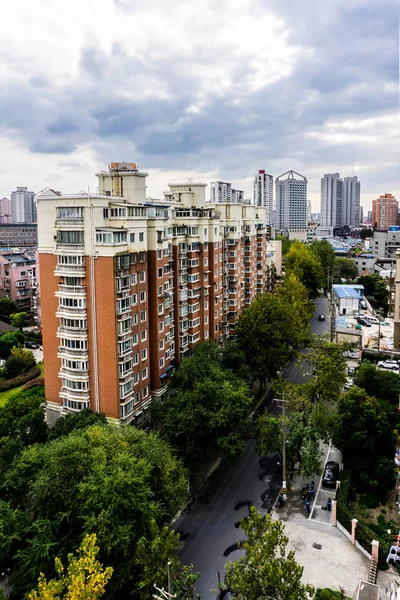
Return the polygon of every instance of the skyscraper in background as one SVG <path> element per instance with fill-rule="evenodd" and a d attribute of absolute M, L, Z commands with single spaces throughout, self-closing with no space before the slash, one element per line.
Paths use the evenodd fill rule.
<path fill-rule="evenodd" d="M 17 190 L 12 192 L 11 197 L 11 207 L 12 223 L 34 223 L 37 221 L 36 208 L 34 197 L 34 192 L 28 191 L 27 187 L 17 187 Z"/>
<path fill-rule="evenodd" d="M 6 198 L 2 198 L 1 200 L 0 198 L 0 224 L 11 224 L 12 222 L 11 211 L 11 203 L 10 199 Z"/>
<path fill-rule="evenodd" d="M 265 170 L 259 170 L 254 178 L 253 189 L 253 201 L 256 206 L 264 206 L 267 210 L 267 223 L 271 224 L 272 220 L 273 202 L 273 176 L 266 173 Z"/>
<path fill-rule="evenodd" d="M 321 180 L 321 226 L 330 227 L 340 227 L 342 223 L 343 182 L 338 172 L 333 174 L 325 174 Z"/>
<path fill-rule="evenodd" d="M 276 201 L 277 223 L 278 228 L 282 230 L 305 230 L 307 227 L 307 178 L 291 170 L 276 178 Z"/>
<path fill-rule="evenodd" d="M 398 202 L 394 196 L 390 193 L 385 193 L 384 195 L 380 195 L 378 199 L 372 201 L 372 224 L 378 228 L 376 229 L 387 229 L 391 226 L 398 225 Z"/>
<path fill-rule="evenodd" d="M 358 227 L 360 223 L 360 183 L 357 176 L 351 177 L 344 177 L 343 182 L 342 225 L 347 225 L 353 227 Z"/>
<path fill-rule="evenodd" d="M 244 192 L 241 190 L 236 190 L 232 188 L 231 183 L 223 182 L 221 181 L 211 182 L 211 202 L 220 203 L 242 203 L 244 199 Z"/>

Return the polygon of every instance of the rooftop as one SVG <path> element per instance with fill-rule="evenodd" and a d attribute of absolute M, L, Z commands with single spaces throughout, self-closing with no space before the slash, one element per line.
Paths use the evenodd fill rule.
<path fill-rule="evenodd" d="M 360 285 L 333 285 L 333 290 L 337 297 L 341 299 L 347 298 L 360 299 L 363 297 L 364 286 Z"/>

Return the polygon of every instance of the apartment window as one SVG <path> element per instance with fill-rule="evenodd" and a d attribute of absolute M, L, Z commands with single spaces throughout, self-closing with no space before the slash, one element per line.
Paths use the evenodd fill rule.
<path fill-rule="evenodd" d="M 109 210 L 105 208 L 103 210 L 103 217 L 104 219 L 108 219 L 109 214 Z M 110 193 L 108 192 L 106 192 L 106 195 L 110 195 Z"/>
<path fill-rule="evenodd" d="M 162 268 L 158 268 L 158 276 L 160 279 L 163 275 L 163 270 Z"/>
<path fill-rule="evenodd" d="M 130 298 L 128 297 L 126 298 L 124 298 L 117 301 L 117 310 L 118 314 L 121 314 L 129 311 L 130 309 Z"/>
<path fill-rule="evenodd" d="M 144 232 L 139 232 L 139 242 L 144 242 Z"/>
<path fill-rule="evenodd" d="M 207 228 L 204 228 L 204 237 L 207 237 L 208 232 Z"/>
<path fill-rule="evenodd" d="M 163 368 L 165 365 L 165 359 L 162 357 L 159 362 L 160 368 Z"/>
<path fill-rule="evenodd" d="M 135 243 L 135 233 L 130 233 L 130 241 L 131 243 Z"/>
<path fill-rule="evenodd" d="M 214 277 L 218 277 L 218 269 L 215 269 L 214 272 Z"/>
<path fill-rule="evenodd" d="M 132 303 L 131 301 L 132 306 L 138 305 L 137 304 L 137 294 L 135 294 L 137 293 L 133 294 L 131 298 L 132 298 Z"/>
<path fill-rule="evenodd" d="M 83 208 L 81 207 L 58 207 L 57 210 L 57 218 L 69 218 L 73 219 L 76 218 L 82 218 L 83 214 Z"/>
<path fill-rule="evenodd" d="M 145 263 L 146 257 L 146 253 L 144 252 L 140 252 L 139 255 L 139 262 L 143 263 L 144 261 Z"/>
<path fill-rule="evenodd" d="M 119 365 L 119 370 L 120 376 L 125 376 L 132 368 L 132 361 L 131 359 Z"/>
<path fill-rule="evenodd" d="M 138 335 L 136 332 L 134 335 L 133 333 L 132 340 L 132 345 L 137 345 L 138 343 Z"/>
<path fill-rule="evenodd" d="M 84 244 L 84 231 L 69 231 L 57 230 L 57 242 L 64 244 Z"/>
<path fill-rule="evenodd" d="M 141 292 L 140 293 L 140 301 L 141 303 L 146 301 L 146 293 L 147 292 L 143 291 Z"/>
<path fill-rule="evenodd" d="M 209 335 L 209 333 L 207 329 L 205 332 L 205 339 L 208 339 Z"/>
<path fill-rule="evenodd" d="M 205 301 L 204 304 L 204 309 L 207 310 L 208 310 L 208 301 Z"/>
<path fill-rule="evenodd" d="M 204 322 L 207 326 L 208 322 L 208 316 L 205 316 L 204 318 Z"/>
<path fill-rule="evenodd" d="M 215 325 L 215 332 L 218 332 L 218 325 Z M 217 318 L 218 314 L 218 312 L 216 316 Z"/>
<path fill-rule="evenodd" d="M 164 323 L 162 320 L 159 324 L 159 331 L 161 334 L 164 330 Z"/>
<path fill-rule="evenodd" d="M 162 250 L 160 249 L 157 250 L 157 255 L 158 259 L 161 259 L 162 257 Z"/>
<path fill-rule="evenodd" d="M 141 355 L 141 360 L 144 361 L 147 359 L 147 350 L 146 348 L 142 350 Z"/>
<path fill-rule="evenodd" d="M 121 335 L 128 332 L 131 328 L 131 319 L 129 318 L 118 322 L 118 331 L 119 335 Z"/>
<path fill-rule="evenodd" d="M 158 305 L 158 315 L 161 316 L 164 314 L 164 303 L 163 305 L 162 303 Z"/>
<path fill-rule="evenodd" d="M 214 227 L 214 234 L 217 235 L 218 231 L 217 227 Z"/>
<path fill-rule="evenodd" d="M 126 217 L 126 209 L 124 208 L 112 208 L 111 207 L 110 212 L 111 217 Z"/>
<path fill-rule="evenodd" d="M 135 273 L 133 274 L 131 274 L 131 285 L 136 285 L 137 281 L 137 274 Z"/>
<path fill-rule="evenodd" d="M 130 380 L 119 386 L 120 392 L 120 398 L 123 398 L 130 394 L 132 391 L 132 386 L 133 388 L 132 381 L 133 380 Z"/>
<path fill-rule="evenodd" d="M 143 369 L 141 373 L 142 380 L 145 380 L 148 376 L 148 369 L 147 367 Z"/>
<path fill-rule="evenodd" d="M 146 272 L 144 271 L 140 271 L 139 276 L 140 283 L 141 282 L 145 282 L 146 280 Z"/>
<path fill-rule="evenodd" d="M 131 339 L 129 339 L 118 343 L 119 349 L 119 354 L 122 355 L 130 352 L 132 348 L 132 343 Z"/>
<path fill-rule="evenodd" d="M 208 257 L 205 257 L 204 260 L 204 266 L 208 266 Z"/>
<path fill-rule="evenodd" d="M 137 325 L 138 321 L 138 317 L 137 313 L 134 313 L 132 316 L 132 325 Z"/>
<path fill-rule="evenodd" d="M 215 311 L 215 318 L 218 318 L 218 311 Z"/>
<path fill-rule="evenodd" d="M 96 230 L 96 244 L 112 245 L 117 244 L 126 243 L 127 239 L 127 231 L 116 231 Z M 80 233 L 84 232 L 77 232 Z"/>
<path fill-rule="evenodd" d="M 135 353 L 132 358 L 133 365 L 137 365 L 139 361 L 139 354 L 137 353 Z"/>
<path fill-rule="evenodd" d="M 160 340 L 159 345 L 159 350 L 163 350 L 164 348 L 164 340 Z"/>
<path fill-rule="evenodd" d="M 163 295 L 163 286 L 158 286 L 158 295 L 159 297 Z"/>
<path fill-rule="evenodd" d="M 133 397 L 133 399 L 134 405 L 138 404 L 140 400 L 139 393 L 135 393 Z"/>
<path fill-rule="evenodd" d="M 188 308 L 188 312 L 190 313 L 194 313 L 200 310 L 200 303 L 196 303 L 192 305 L 189 305 Z"/>
<path fill-rule="evenodd" d="M 214 263 L 217 263 L 218 261 L 218 255 L 214 255 Z"/>
<path fill-rule="evenodd" d="M 145 399 L 149 394 L 149 387 L 147 386 L 145 386 L 142 391 L 142 398 Z"/>
<path fill-rule="evenodd" d="M 146 319 L 147 315 L 146 310 L 144 310 L 140 312 L 140 321 L 142 322 L 146 321 Z"/>
<path fill-rule="evenodd" d="M 136 372 L 133 376 L 133 384 L 136 385 L 139 383 L 139 374 L 137 373 Z"/>
<path fill-rule="evenodd" d="M 143 330 L 141 333 L 141 341 L 146 341 L 147 339 L 147 330 Z"/>

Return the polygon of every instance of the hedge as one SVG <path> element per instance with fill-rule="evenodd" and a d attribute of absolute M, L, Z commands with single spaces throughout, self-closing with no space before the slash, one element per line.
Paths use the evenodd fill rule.
<path fill-rule="evenodd" d="M 34 387 L 43 386 L 44 386 L 44 378 L 45 377 L 41 376 L 27 382 L 23 387 L 22 391 L 25 391 Z"/>
<path fill-rule="evenodd" d="M 37 378 L 41 375 L 41 371 L 39 367 L 35 366 L 27 371 L 13 378 L 2 381 L 0 381 L 0 392 L 9 390 L 22 385 L 33 379 Z"/>

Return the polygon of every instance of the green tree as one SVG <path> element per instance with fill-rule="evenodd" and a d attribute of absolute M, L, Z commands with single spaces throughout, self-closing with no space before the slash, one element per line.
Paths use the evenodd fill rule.
<path fill-rule="evenodd" d="M 321 259 L 305 245 L 296 241 L 292 245 L 285 259 L 285 272 L 291 271 L 307 289 L 312 299 L 319 295 L 319 291 L 324 283 L 324 273 Z"/>
<path fill-rule="evenodd" d="M 101 549 L 101 561 L 114 569 L 113 581 L 123 599 L 128 591 L 139 589 L 145 565 L 137 553 L 138 542 L 143 538 L 150 540 L 161 534 L 161 528 L 170 523 L 186 496 L 187 482 L 181 463 L 174 457 L 166 443 L 153 433 L 147 434 L 134 428 L 116 428 L 110 425 L 96 425 L 85 429 L 77 430 L 48 444 L 30 446 L 16 458 L 0 481 L 1 493 L 11 499 L 12 507 L 22 509 L 29 523 L 25 534 L 19 542 L 17 552 L 10 559 L 14 561 L 13 585 L 18 594 L 31 590 L 41 572 L 50 577 L 55 576 L 53 564 L 56 556 L 63 558 L 76 547 L 84 534 L 95 532 Z M 158 566 L 153 564 L 154 573 Z"/>
<path fill-rule="evenodd" d="M 11 313 L 15 313 L 18 310 L 17 303 L 13 300 L 7 297 L 3 297 L 1 298 L 0 299 L 0 316 L 2 319 L 4 318 L 8 320 L 10 316 Z"/>
<path fill-rule="evenodd" d="M 23 333 L 19 331 L 13 332 L 6 332 L 0 336 L 0 358 L 7 359 L 11 353 L 11 349 L 15 346 L 20 346 L 24 344 L 25 338 Z"/>
<path fill-rule="evenodd" d="M 394 470 L 393 453 L 395 439 L 393 434 L 394 424 L 394 413 L 389 404 L 368 395 L 365 390 L 354 386 L 339 399 L 337 412 L 336 425 L 333 437 L 333 443 L 342 452 L 343 460 L 346 470 L 352 470 L 352 479 L 358 492 L 364 493 L 366 501 L 374 503 L 385 498 L 388 490 L 392 488 L 394 481 Z"/>
<path fill-rule="evenodd" d="M 323 285 L 324 289 L 327 289 L 330 282 L 328 282 L 328 276 L 332 278 L 336 259 L 335 253 L 332 246 L 328 240 L 314 240 L 310 247 L 311 252 L 317 257 L 322 267 L 323 271 Z"/>
<path fill-rule="evenodd" d="M 31 351 L 21 347 L 14 347 L 11 351 L 9 358 L 5 361 L 5 373 L 7 378 L 11 378 L 15 377 L 21 373 L 27 371 L 31 368 L 36 365 L 36 361 Z"/>
<path fill-rule="evenodd" d="M 85 536 L 80 547 L 79 547 L 77 556 L 72 553 L 68 555 L 68 567 L 66 572 L 59 557 L 55 559 L 55 569 L 57 572 L 57 578 L 47 581 L 43 574 L 40 575 L 37 589 L 28 594 L 27 600 L 77 600 L 79 599 L 96 600 L 100 598 L 104 595 L 106 586 L 112 575 L 113 569 L 110 567 L 103 568 L 97 557 L 99 549 L 96 545 L 96 534 Z"/>
<path fill-rule="evenodd" d="M 336 258 L 334 270 L 334 283 L 340 283 L 342 278 L 344 279 L 352 281 L 356 279 L 358 275 L 358 271 L 357 267 L 354 263 L 351 258 Z"/>
<path fill-rule="evenodd" d="M 246 382 L 250 382 L 251 378 L 251 372 L 249 367 L 246 362 L 246 355 L 237 342 L 233 341 L 228 341 L 223 350 L 221 362 L 222 367 L 231 371 L 238 377 Z"/>
<path fill-rule="evenodd" d="M 306 360 L 311 366 L 314 372 L 308 383 L 311 391 L 311 396 L 312 400 L 318 398 L 327 402 L 337 399 L 342 390 L 347 378 L 347 366 L 345 356 L 352 349 L 346 344 L 339 345 L 328 341 L 322 337 L 314 337 L 311 344 L 311 350 L 306 356 Z"/>
<path fill-rule="evenodd" d="M 237 600 L 297 600 L 306 600 L 312 597 L 314 591 L 313 587 L 302 583 L 303 568 L 296 562 L 294 550 L 287 552 L 288 539 L 284 534 L 284 524 L 280 521 L 273 521 L 269 515 L 262 516 L 258 515 L 255 507 L 250 507 L 250 516 L 239 522 L 248 540 L 242 544 L 246 554 L 234 562 L 228 562 L 225 566 L 226 570 L 225 587 L 232 592 Z"/>
<path fill-rule="evenodd" d="M 10 321 L 13 327 L 19 329 L 22 333 L 23 327 L 27 327 L 28 323 L 28 313 L 26 312 L 18 312 L 10 314 Z"/>
<path fill-rule="evenodd" d="M 355 385 L 365 390 L 369 396 L 374 396 L 380 400 L 384 400 L 395 406 L 398 406 L 400 391 L 400 377 L 398 374 L 391 371 L 385 371 L 378 369 L 374 364 L 363 360 L 355 375 L 354 380 Z"/>
<path fill-rule="evenodd" d="M 304 286 L 289 272 L 282 287 L 277 288 L 274 294 L 261 294 L 242 313 L 239 318 L 236 329 L 237 342 L 243 351 L 252 374 L 253 379 L 258 379 L 263 383 L 266 377 L 273 378 L 279 370 L 285 366 L 296 350 L 309 336 L 310 307 L 306 298 L 306 291 Z"/>
<path fill-rule="evenodd" d="M 16 440 L 20 440 L 23 446 L 28 446 L 32 444 L 46 442 L 48 434 L 48 428 L 45 421 L 45 400 L 43 391 L 34 388 L 30 390 L 16 394 L 11 401 L 6 402 L 3 407 L 0 407 L 0 438 L 7 437 Z"/>
<path fill-rule="evenodd" d="M 367 274 L 362 276 L 357 279 L 357 283 L 364 286 L 364 290 L 365 296 L 370 297 L 374 299 L 380 303 L 385 303 L 388 297 L 388 291 L 384 280 L 379 274 L 376 273 L 372 274 Z"/>
<path fill-rule="evenodd" d="M 73 431 L 79 429 L 84 429 L 92 425 L 99 424 L 106 424 L 107 422 L 106 417 L 102 414 L 95 413 L 90 408 L 86 408 L 76 413 L 72 413 L 58 418 L 54 426 L 51 428 L 49 433 L 50 439 L 55 439 L 69 434 Z"/>

